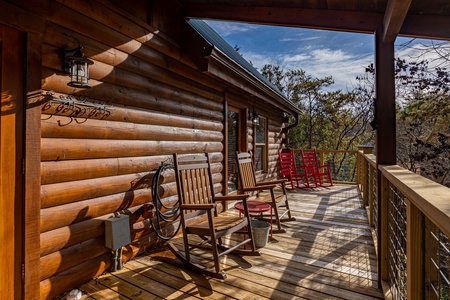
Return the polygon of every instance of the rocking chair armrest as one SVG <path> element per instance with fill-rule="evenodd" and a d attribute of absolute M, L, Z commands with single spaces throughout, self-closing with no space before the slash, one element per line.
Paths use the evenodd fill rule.
<path fill-rule="evenodd" d="M 195 210 L 210 210 L 216 208 L 217 204 L 213 203 L 214 204 L 183 204 L 179 207 L 182 209 Z"/>
<path fill-rule="evenodd" d="M 244 191 L 257 191 L 262 190 L 273 189 L 277 186 L 274 184 L 272 185 L 260 185 L 252 187 L 245 188 Z"/>
<path fill-rule="evenodd" d="M 274 179 L 276 180 L 264 181 L 263 181 L 256 183 L 257 186 L 262 185 L 271 185 L 284 183 L 288 180 L 286 179 Z"/>
<path fill-rule="evenodd" d="M 221 201 L 238 200 L 242 200 L 246 199 L 251 195 L 245 194 L 236 194 L 238 195 L 233 195 L 219 196 L 215 196 L 213 199 L 213 201 Z"/>

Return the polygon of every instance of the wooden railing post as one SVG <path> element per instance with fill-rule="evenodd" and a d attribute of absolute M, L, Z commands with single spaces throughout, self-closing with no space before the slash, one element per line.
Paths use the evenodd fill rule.
<path fill-rule="evenodd" d="M 356 163 L 356 183 L 360 188 L 361 182 L 361 172 L 362 156 L 362 152 L 360 151 L 357 152 Z"/>
<path fill-rule="evenodd" d="M 368 204 L 366 192 L 367 188 L 367 171 L 368 163 L 365 157 L 364 158 L 364 154 L 371 154 L 373 151 L 373 146 L 369 145 L 360 145 L 358 147 L 360 159 L 360 163 L 359 165 L 360 167 L 358 176 L 360 180 L 360 182 L 359 182 L 361 190 L 363 194 L 363 200 L 365 207 Z M 362 150 L 362 155 L 361 153 Z"/>
<path fill-rule="evenodd" d="M 320 162 L 319 160 L 319 165 L 322 166 L 325 164 L 324 159 L 324 151 L 320 151 L 319 154 L 319 158 Z"/>
<path fill-rule="evenodd" d="M 407 255 L 407 276 L 406 280 L 407 288 L 407 300 L 423 299 L 422 291 L 423 273 L 421 269 L 422 263 L 422 255 L 425 248 L 423 244 L 423 213 L 407 198 L 407 249 L 406 247 Z"/>
<path fill-rule="evenodd" d="M 362 170 L 363 173 L 362 178 L 363 176 L 362 184 L 363 202 L 364 206 L 367 206 L 368 204 L 368 170 L 370 166 L 370 165 L 366 158 L 363 155 L 363 159 Z"/>

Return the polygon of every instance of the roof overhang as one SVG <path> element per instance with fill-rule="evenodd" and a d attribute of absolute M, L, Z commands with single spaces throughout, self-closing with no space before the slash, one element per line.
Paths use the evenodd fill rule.
<path fill-rule="evenodd" d="M 260 99 L 278 108 L 291 114 L 300 113 L 300 109 L 287 99 L 262 82 L 252 74 L 218 49 L 213 46 L 211 53 L 205 57 L 209 61 L 207 69 L 202 71 L 208 74 L 224 81 L 246 92 L 256 99 Z"/>
<path fill-rule="evenodd" d="M 218 48 L 204 38 L 192 27 L 187 23 L 187 28 L 185 35 L 185 39 L 184 46 L 190 58 L 202 72 L 219 80 L 229 86 L 236 88 L 244 92 L 252 99 L 256 102 L 263 101 L 270 105 L 278 108 L 292 115 L 301 113 L 300 109 L 296 106 L 284 96 L 257 77 Z"/>
<path fill-rule="evenodd" d="M 383 31 L 383 42 L 393 42 L 397 36 L 403 36 L 450 40 L 450 3 L 445 0 L 436 0 L 431 3 L 427 0 L 369 0 L 363 1 L 335 0 L 326 2 L 317 0 L 305 1 L 296 0 L 286 1 L 276 0 L 254 1 L 220 0 L 213 2 L 205 0 L 182 0 L 184 8 L 185 17 L 190 18 L 213 19 L 272 25 L 319 29 L 367 33 L 378 31 Z"/>

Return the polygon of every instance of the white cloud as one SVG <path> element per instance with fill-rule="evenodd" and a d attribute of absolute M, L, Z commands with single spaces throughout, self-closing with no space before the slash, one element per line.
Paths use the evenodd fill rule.
<path fill-rule="evenodd" d="M 307 37 L 304 38 L 300 36 L 299 37 L 295 37 L 285 38 L 278 40 L 281 42 L 293 42 L 291 41 L 297 42 L 301 42 L 315 40 L 320 39 L 320 37 L 319 36 Z"/>
<path fill-rule="evenodd" d="M 284 62 L 297 62 L 304 61 L 311 58 L 311 55 L 300 54 L 297 54 L 295 55 L 283 58 Z"/>
<path fill-rule="evenodd" d="M 220 36 L 225 37 L 231 34 L 236 34 L 251 31 L 258 28 L 257 27 L 256 25 L 242 23 L 224 22 L 209 20 L 205 20 L 206 23 L 210 26 L 214 28 L 214 29 Z"/>
<path fill-rule="evenodd" d="M 345 91 L 352 88 L 356 83 L 356 77 L 364 73 L 364 68 L 373 61 L 373 55 L 368 55 L 358 56 L 352 55 L 341 50 L 333 50 L 326 48 L 310 50 L 294 55 L 286 54 L 272 55 L 274 56 L 257 54 L 252 52 L 246 52 L 242 54 L 248 61 L 251 61 L 260 71 L 265 64 L 273 64 L 280 65 L 285 70 L 302 68 L 308 74 L 317 78 L 322 78 L 328 76 L 332 76 L 335 84 L 331 86 L 331 90 L 341 89 Z"/>

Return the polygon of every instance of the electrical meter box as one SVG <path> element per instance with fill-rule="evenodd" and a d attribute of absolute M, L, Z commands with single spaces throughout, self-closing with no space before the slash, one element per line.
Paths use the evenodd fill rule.
<path fill-rule="evenodd" d="M 124 214 L 114 217 L 105 220 L 105 246 L 110 249 L 115 250 L 120 248 L 131 243 L 129 217 L 129 216 Z"/>

